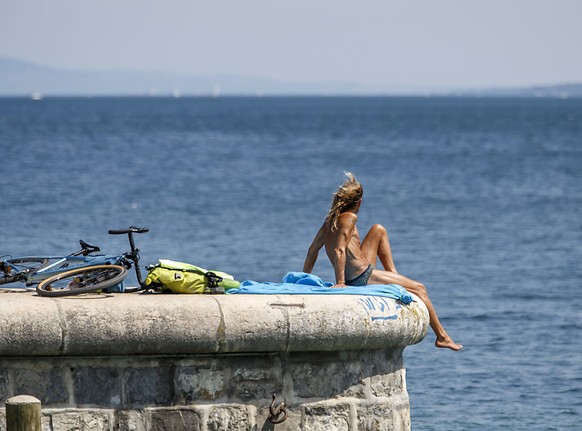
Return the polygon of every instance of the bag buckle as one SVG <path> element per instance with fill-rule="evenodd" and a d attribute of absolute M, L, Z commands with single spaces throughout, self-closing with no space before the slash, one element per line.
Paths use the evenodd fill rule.
<path fill-rule="evenodd" d="M 210 271 L 205 274 L 205 278 L 208 280 L 208 285 L 205 289 L 205 293 L 218 294 L 225 293 L 224 288 L 220 287 L 218 283 L 222 282 L 223 278 Z"/>

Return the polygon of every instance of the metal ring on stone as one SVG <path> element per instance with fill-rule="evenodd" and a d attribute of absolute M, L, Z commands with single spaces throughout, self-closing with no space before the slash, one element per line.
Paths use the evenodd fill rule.
<path fill-rule="evenodd" d="M 278 424 L 284 422 L 287 418 L 288 414 L 286 410 L 286 405 L 284 401 L 279 404 L 280 405 L 275 406 L 276 395 L 273 394 L 271 403 L 269 409 L 269 421 L 273 424 Z"/>

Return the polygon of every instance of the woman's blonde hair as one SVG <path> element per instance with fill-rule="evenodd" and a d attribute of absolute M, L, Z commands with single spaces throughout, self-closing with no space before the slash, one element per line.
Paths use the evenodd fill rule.
<path fill-rule="evenodd" d="M 334 194 L 331 207 L 325 220 L 329 225 L 332 231 L 337 229 L 337 220 L 342 213 L 348 210 L 355 208 L 360 200 L 363 196 L 363 187 L 358 181 L 352 173 L 344 172 L 347 178 Z"/>

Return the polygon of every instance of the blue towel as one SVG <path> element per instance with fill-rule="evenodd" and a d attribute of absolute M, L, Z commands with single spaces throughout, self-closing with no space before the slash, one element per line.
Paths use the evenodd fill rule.
<path fill-rule="evenodd" d="M 398 300 L 405 304 L 408 304 L 413 301 L 412 296 L 401 286 L 393 284 L 389 285 L 370 285 L 361 287 L 351 286 L 344 288 L 331 288 L 334 284 L 330 282 L 324 282 L 318 277 L 314 275 L 300 272 L 290 272 L 285 275 L 282 283 L 263 282 L 259 282 L 247 280 L 242 282 L 239 288 L 226 290 L 228 294 L 323 294 L 348 295 L 380 296 Z"/>

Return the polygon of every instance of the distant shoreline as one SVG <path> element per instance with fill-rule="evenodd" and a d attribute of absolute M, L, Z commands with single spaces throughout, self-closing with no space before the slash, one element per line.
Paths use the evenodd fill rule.
<path fill-rule="evenodd" d="M 33 101 L 41 101 L 47 99 L 149 99 L 153 100 L 160 99 L 189 99 L 212 100 L 245 99 L 352 99 L 465 99 L 486 100 L 488 99 L 499 100 L 505 99 L 510 100 L 523 100 L 527 99 L 534 100 L 578 100 L 582 99 L 582 95 L 570 96 L 564 97 L 548 95 L 541 96 L 521 95 L 503 95 L 445 94 L 426 95 L 414 94 L 368 94 L 364 95 L 344 94 L 272 94 L 259 96 L 247 94 L 227 94 L 217 97 L 206 95 L 190 94 L 177 97 L 170 95 L 117 94 L 101 94 L 95 95 L 73 94 L 52 94 L 48 93 L 39 95 L 25 94 L 0 94 L 0 99 L 27 99 Z"/>
<path fill-rule="evenodd" d="M 170 97 L 178 98 L 193 97 L 221 98 L 226 97 L 280 97 L 479 97 L 562 98 L 582 98 L 582 83 L 573 82 L 548 85 L 532 85 L 525 87 L 457 87 L 450 85 L 431 86 L 396 84 L 365 84 L 347 81 L 315 81 L 311 82 L 289 81 L 257 76 L 221 75 L 189 75 L 158 71 L 124 70 L 76 70 L 58 69 L 20 60 L 0 57 L 0 97 L 13 96 L 42 98 L 49 97 Z"/>

